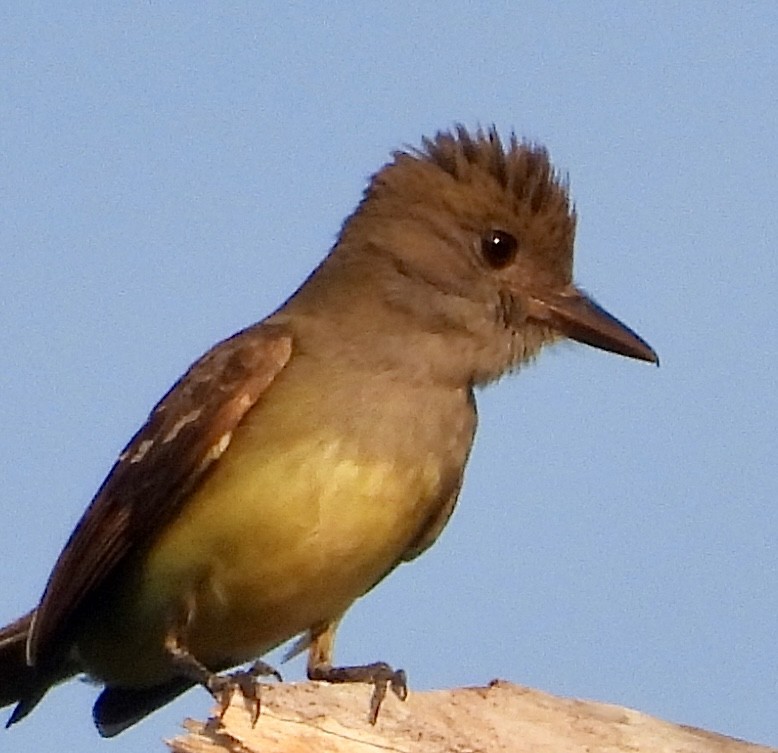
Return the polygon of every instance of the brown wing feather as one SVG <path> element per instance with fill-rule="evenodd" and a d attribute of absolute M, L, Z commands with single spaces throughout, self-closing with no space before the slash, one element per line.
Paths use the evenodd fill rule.
<path fill-rule="evenodd" d="M 27 648 L 29 664 L 42 664 L 80 606 L 112 573 L 125 557 L 147 545 L 182 505 L 229 442 L 232 431 L 289 360 L 292 347 L 290 334 L 278 326 L 257 324 L 216 345 L 196 362 L 156 405 L 144 426 L 137 432 L 118 459 L 76 527 L 54 567 L 33 622 Z"/>

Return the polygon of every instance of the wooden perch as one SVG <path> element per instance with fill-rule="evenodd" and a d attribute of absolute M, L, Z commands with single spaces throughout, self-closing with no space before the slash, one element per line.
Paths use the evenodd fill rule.
<path fill-rule="evenodd" d="M 388 694 L 375 727 L 366 722 L 370 693 L 366 686 L 311 683 L 270 685 L 262 688 L 262 712 L 254 729 L 241 696 L 236 694 L 221 723 L 215 720 L 204 723 L 188 720 L 185 725 L 189 734 L 167 742 L 173 753 L 384 753 L 388 751 L 403 753 L 502 753 L 591 753 L 598 751 L 713 753 L 778 753 L 778 749 L 764 747 L 690 727 L 668 723 L 622 707 L 586 701 L 564 699 L 502 681 L 494 681 L 487 687 L 412 693 L 405 704 Z"/>

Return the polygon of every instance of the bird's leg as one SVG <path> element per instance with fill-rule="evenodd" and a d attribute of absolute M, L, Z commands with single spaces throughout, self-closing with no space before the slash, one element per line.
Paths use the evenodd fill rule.
<path fill-rule="evenodd" d="M 177 673 L 205 687 L 220 704 L 222 716 L 228 705 L 233 692 L 238 685 L 231 683 L 228 677 L 224 677 L 212 671 L 198 660 L 186 647 L 181 635 L 178 631 L 170 631 L 165 640 L 165 650 Z"/>
<path fill-rule="evenodd" d="M 213 672 L 196 658 L 187 648 L 181 631 L 171 630 L 166 637 L 165 650 L 178 673 L 205 687 L 218 703 L 220 708 L 219 719 L 223 717 L 229 705 L 235 690 L 240 690 L 243 698 L 251 704 L 251 722 L 254 727 L 260 715 L 260 701 L 258 677 L 265 676 L 273 676 L 282 681 L 280 673 L 274 668 L 262 660 L 256 660 L 247 670 L 237 670 L 223 675 Z"/>
<path fill-rule="evenodd" d="M 408 696 L 407 677 L 404 670 L 395 670 L 385 662 L 377 662 L 365 665 L 337 667 L 332 665 L 335 633 L 340 619 L 314 626 L 310 632 L 311 639 L 307 667 L 307 675 L 309 679 L 334 683 L 363 683 L 372 684 L 374 688 L 371 699 L 368 719 L 371 724 L 376 723 L 381 704 L 389 687 L 399 699 L 404 701 Z"/>

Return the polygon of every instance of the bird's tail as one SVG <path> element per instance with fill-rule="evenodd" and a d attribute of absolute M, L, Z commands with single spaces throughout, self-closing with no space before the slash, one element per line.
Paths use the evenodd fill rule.
<path fill-rule="evenodd" d="M 34 610 L 30 612 L 4 627 L 0 629 L 0 708 L 19 701 L 28 696 L 36 685 L 36 673 L 33 667 L 28 666 L 26 659 L 26 650 L 27 638 L 34 614 Z"/>
<path fill-rule="evenodd" d="M 28 666 L 26 652 L 27 640 L 35 612 L 33 610 L 0 629 L 0 708 L 16 703 L 6 726 L 10 726 L 24 718 L 43 697 L 50 687 L 78 673 L 78 668 L 60 662 L 55 671 L 40 672 L 39 668 Z M 193 685 L 190 679 L 175 678 L 169 682 L 149 688 L 139 689 L 113 687 L 104 689 L 93 709 L 94 722 L 103 736 L 112 736 L 133 725 L 158 708 L 174 699 Z"/>
<path fill-rule="evenodd" d="M 51 686 L 75 674 L 75 670 L 60 665 L 56 671 L 41 672 L 38 668 L 28 665 L 26 653 L 27 640 L 35 611 L 31 611 L 0 629 L 0 709 L 16 702 L 17 704 L 6 725 L 9 726 L 23 718 L 35 707 Z"/>
<path fill-rule="evenodd" d="M 148 688 L 136 688 L 108 687 L 103 690 L 93 708 L 93 719 L 102 737 L 112 737 L 134 725 L 190 688 L 194 684 L 189 678 L 174 678 L 168 682 Z"/>

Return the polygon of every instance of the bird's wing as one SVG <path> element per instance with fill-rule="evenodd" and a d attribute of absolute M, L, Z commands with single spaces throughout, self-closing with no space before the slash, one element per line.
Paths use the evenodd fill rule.
<path fill-rule="evenodd" d="M 436 541 L 448 522 L 455 508 L 462 482 L 462 473 L 460 473 L 449 493 L 442 495 L 438 506 L 417 533 L 415 537 L 395 565 L 415 559 L 427 550 Z"/>
<path fill-rule="evenodd" d="M 111 470 L 65 546 L 53 570 L 33 621 L 27 648 L 28 662 L 33 665 L 43 661 L 80 606 L 101 586 L 127 556 L 150 544 L 154 537 L 179 510 L 229 444 L 233 430 L 287 363 L 292 352 L 292 337 L 280 326 L 257 324 L 218 344 L 196 362 L 156 405 L 144 426 L 135 434 Z"/>

